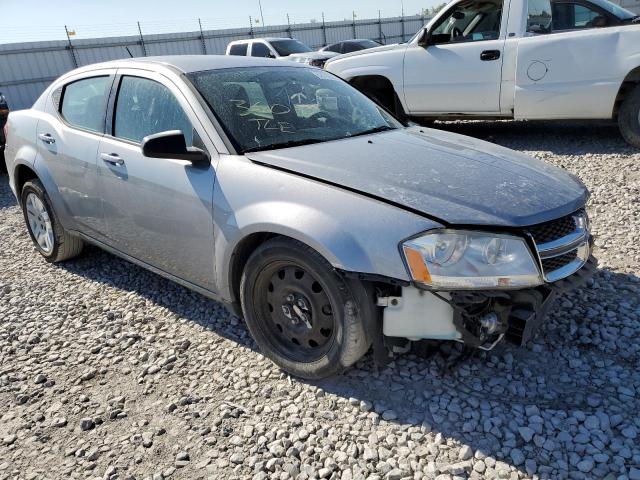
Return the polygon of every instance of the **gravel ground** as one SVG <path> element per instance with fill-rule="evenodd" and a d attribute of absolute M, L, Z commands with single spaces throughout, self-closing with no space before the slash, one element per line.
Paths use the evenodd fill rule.
<path fill-rule="evenodd" d="M 287 377 L 260 355 L 242 323 L 216 303 L 91 247 L 80 258 L 55 267 L 48 264 L 35 253 L 5 177 L 0 177 L 0 479 L 82 478 L 125 479 L 328 478 L 332 479 L 573 478 L 640 479 L 640 248 L 640 154 L 627 147 L 610 124 L 447 123 L 444 127 L 522 150 L 577 174 L 593 192 L 589 206 L 601 269 L 589 286 L 561 298 L 538 337 L 524 349 L 501 344 L 492 352 L 456 362 L 457 350 L 446 345 L 400 356 L 389 366 L 378 371 L 369 356 L 341 377 L 310 383 Z"/>

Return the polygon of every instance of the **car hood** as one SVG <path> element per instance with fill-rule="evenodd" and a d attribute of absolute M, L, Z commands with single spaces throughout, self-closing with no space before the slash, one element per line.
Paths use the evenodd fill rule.
<path fill-rule="evenodd" d="M 319 52 L 321 51 L 315 51 L 313 52 L 309 52 L 293 54 L 283 58 L 292 60 L 297 59 L 302 59 L 323 60 L 328 59 L 336 56 L 340 54 L 335 52 L 325 51 Z"/>
<path fill-rule="evenodd" d="M 366 49 L 356 51 L 339 55 L 339 59 L 355 56 L 373 54 L 386 51 L 405 48 L 407 47 L 407 44 L 390 44 L 388 45 L 384 45 L 377 47 Z M 338 60 L 338 58 L 332 61 Z"/>
<path fill-rule="evenodd" d="M 583 206 L 588 197 L 588 191 L 576 177 L 558 168 L 506 148 L 461 135 L 419 127 L 409 128 L 310 145 L 269 151 L 248 153 L 247 157 L 254 162 L 354 191 L 391 203 L 450 225 L 490 225 L 510 227 L 527 226 L 552 220 L 571 213 Z"/>

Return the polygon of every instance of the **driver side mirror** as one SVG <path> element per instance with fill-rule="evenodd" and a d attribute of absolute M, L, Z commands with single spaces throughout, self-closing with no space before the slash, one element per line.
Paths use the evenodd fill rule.
<path fill-rule="evenodd" d="M 418 45 L 422 47 L 427 48 L 430 44 L 431 39 L 431 35 L 430 31 L 426 28 L 425 28 L 418 42 Z"/>
<path fill-rule="evenodd" d="M 180 130 L 171 130 L 147 136 L 142 140 L 142 152 L 145 157 L 186 160 L 198 166 L 210 163 L 209 155 L 204 151 L 195 147 L 187 147 L 184 135 Z"/>

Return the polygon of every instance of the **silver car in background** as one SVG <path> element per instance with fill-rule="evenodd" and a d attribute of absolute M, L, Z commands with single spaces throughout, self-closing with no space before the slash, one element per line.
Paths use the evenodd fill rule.
<path fill-rule="evenodd" d="M 37 249 L 51 263 L 77 256 L 87 241 L 223 303 L 243 318 L 261 350 L 284 370 L 307 379 L 332 375 L 353 364 L 372 346 L 376 359 L 385 359 L 389 350 L 405 348 L 410 340 L 433 339 L 460 341 L 472 347 L 488 349 L 504 338 L 519 344 L 531 339 L 558 292 L 575 286 L 594 270 L 588 220 L 584 208 L 589 193 L 578 179 L 563 171 L 507 149 L 459 135 L 402 124 L 383 109 L 343 81 L 322 70 L 294 63 L 230 56 L 181 56 L 122 60 L 77 69 L 54 81 L 30 109 L 10 113 L 6 153 L 11 187 L 20 203 L 27 227 Z"/>

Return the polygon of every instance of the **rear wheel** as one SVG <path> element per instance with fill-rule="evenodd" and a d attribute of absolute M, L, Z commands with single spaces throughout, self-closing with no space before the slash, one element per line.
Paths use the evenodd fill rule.
<path fill-rule="evenodd" d="M 363 285 L 359 282 L 347 282 L 314 250 L 301 243 L 291 239 L 275 238 L 261 245 L 250 257 L 241 280 L 241 302 L 246 323 L 254 339 L 266 356 L 284 370 L 301 378 L 316 379 L 336 374 L 357 361 L 368 349 L 370 344 L 365 327 L 365 316 L 370 309 Z"/>
<path fill-rule="evenodd" d="M 625 97 L 618 113 L 618 123 L 621 134 L 627 143 L 635 147 L 640 149 L 640 85 L 636 85 Z"/>
<path fill-rule="evenodd" d="M 52 207 L 48 196 L 41 182 L 37 178 L 24 183 L 21 194 L 21 204 L 26 225 L 32 240 L 37 249 L 48 262 L 59 262 L 73 257 L 79 254 L 84 246 L 82 240 L 66 232 L 60 223 Z"/>

